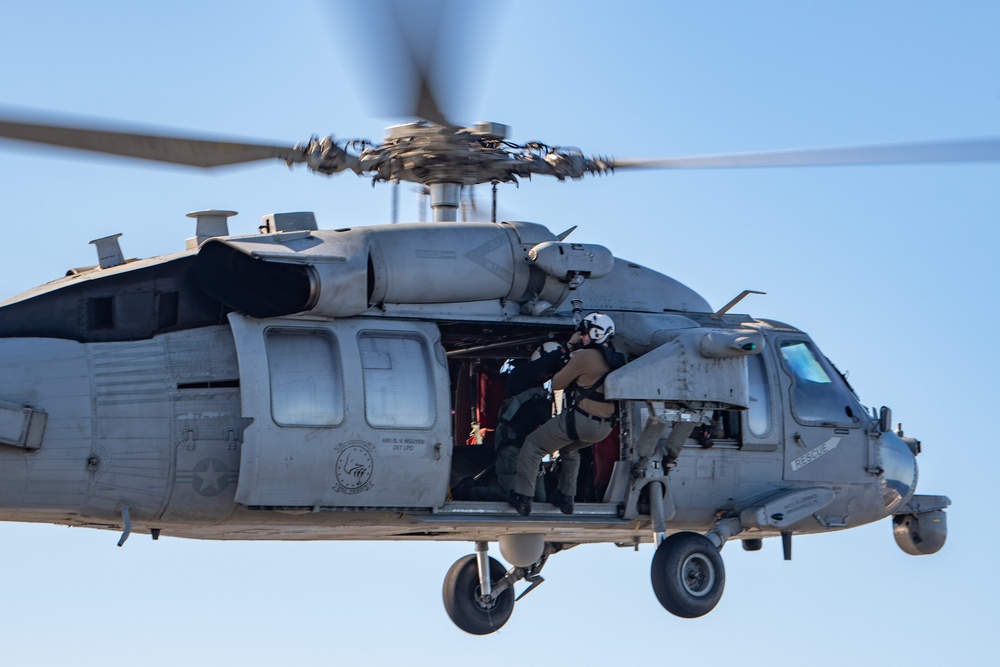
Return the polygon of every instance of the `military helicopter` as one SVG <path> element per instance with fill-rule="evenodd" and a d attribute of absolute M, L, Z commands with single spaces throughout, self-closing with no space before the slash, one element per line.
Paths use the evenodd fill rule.
<path fill-rule="evenodd" d="M 322 231 L 309 213 L 265 215 L 260 236 L 229 236 L 225 211 L 198 211 L 196 231 L 185 253 L 127 262 L 113 238 L 97 239 L 98 262 L 0 305 L 5 360 L 0 504 L 5 519 L 87 526 L 131 533 L 210 539 L 437 539 L 475 542 L 475 554 L 457 561 L 445 579 L 446 610 L 460 628 L 479 635 L 497 630 L 510 617 L 517 582 L 537 584 L 548 557 L 586 543 L 658 544 L 652 571 L 654 593 L 668 610 L 682 616 L 701 616 L 718 604 L 724 585 L 721 545 L 737 538 L 751 551 L 766 537 L 780 537 L 790 558 L 792 535 L 836 531 L 892 516 L 896 539 L 907 553 L 932 554 L 944 545 L 946 497 L 915 495 L 917 442 L 893 432 L 888 409 L 872 415 L 804 332 L 778 322 L 734 314 L 735 302 L 715 311 L 694 290 L 651 270 L 614 257 L 610 251 L 525 222 L 458 223 L 460 188 L 473 182 L 500 183 L 531 174 L 566 178 L 631 168 L 841 162 L 996 159 L 995 141 L 671 160 L 615 160 L 534 144 L 512 145 L 500 124 L 456 125 L 440 110 L 424 75 L 414 123 L 391 128 L 381 144 L 353 145 L 320 138 L 297 146 L 238 145 L 4 120 L 0 132 L 6 137 L 199 166 L 268 158 L 303 164 L 321 173 L 349 170 L 384 181 L 412 181 L 428 187 L 436 222 Z M 525 358 L 544 341 L 568 338 L 579 316 L 596 309 L 615 317 L 617 346 L 633 359 L 607 379 L 607 396 L 620 401 L 621 427 L 606 467 L 572 516 L 540 506 L 526 519 L 499 503 L 455 501 L 448 491 L 466 472 L 490 464 L 489 429 L 499 407 L 488 400 L 490 361 Z M 711 449 L 689 437 L 698 423 L 714 427 Z M 489 542 L 499 542 L 509 569 L 487 555 Z"/>

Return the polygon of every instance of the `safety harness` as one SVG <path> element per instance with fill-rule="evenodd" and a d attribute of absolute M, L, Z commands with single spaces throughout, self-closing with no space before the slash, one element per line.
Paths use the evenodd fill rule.
<path fill-rule="evenodd" d="M 625 365 L 626 360 L 623 354 L 614 349 L 611 344 L 597 344 L 591 343 L 580 349 L 597 349 L 601 351 L 609 368 L 595 383 L 586 389 L 582 388 L 574 381 L 566 388 L 567 398 L 567 411 L 566 422 L 567 434 L 574 440 L 579 440 L 579 435 L 576 427 L 575 413 L 579 412 L 588 417 L 594 418 L 579 407 L 580 401 L 586 399 L 601 403 L 610 404 L 614 406 L 614 413 L 607 419 L 614 427 L 618 422 L 618 411 L 616 402 L 605 399 L 601 391 L 598 397 L 598 391 L 603 385 L 608 375 L 613 371 Z M 604 417 L 598 419 L 604 422 Z"/>

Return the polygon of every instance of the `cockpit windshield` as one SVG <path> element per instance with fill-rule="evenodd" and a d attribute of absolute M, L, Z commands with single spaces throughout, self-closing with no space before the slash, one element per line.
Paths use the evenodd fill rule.
<path fill-rule="evenodd" d="M 794 378 L 792 394 L 792 405 L 795 416 L 800 421 L 806 423 L 849 425 L 857 423 L 859 407 L 847 385 L 826 359 L 810 342 L 792 340 L 780 342 L 781 356 L 785 366 Z"/>

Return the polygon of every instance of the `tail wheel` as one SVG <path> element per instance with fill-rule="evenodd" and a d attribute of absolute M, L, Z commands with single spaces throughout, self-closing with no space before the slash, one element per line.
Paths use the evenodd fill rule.
<path fill-rule="evenodd" d="M 489 634 L 498 630 L 506 623 L 512 614 L 514 603 L 514 592 L 513 587 L 505 589 L 492 601 L 482 600 L 476 555 L 468 555 L 455 562 L 446 575 L 443 588 L 443 596 L 446 612 L 454 623 L 461 629 L 471 634 L 480 635 Z M 505 576 L 506 570 L 501 563 L 491 557 L 489 561 L 491 584 L 497 582 Z"/>
<path fill-rule="evenodd" d="M 711 611 L 721 599 L 725 582 L 724 564 L 718 550 L 708 538 L 694 532 L 680 532 L 672 535 L 661 542 L 654 555 L 651 567 L 651 576 L 654 593 L 663 607 L 675 615 L 686 618 L 700 617 Z"/>

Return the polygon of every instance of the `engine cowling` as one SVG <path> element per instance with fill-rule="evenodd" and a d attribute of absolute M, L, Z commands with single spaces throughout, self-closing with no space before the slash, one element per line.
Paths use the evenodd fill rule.
<path fill-rule="evenodd" d="M 564 243 L 539 224 L 521 222 L 502 223 L 442 223 L 377 226 L 330 231 L 292 231 L 252 237 L 213 238 L 204 243 L 198 253 L 198 276 L 204 291 L 242 313 L 261 318 L 303 313 L 328 317 L 352 317 L 380 304 L 443 304 L 499 300 L 523 304 L 545 304 L 532 309 L 533 314 L 553 313 L 571 291 L 587 279 L 599 279 L 612 271 L 615 263 L 611 252 L 602 246 Z"/>

